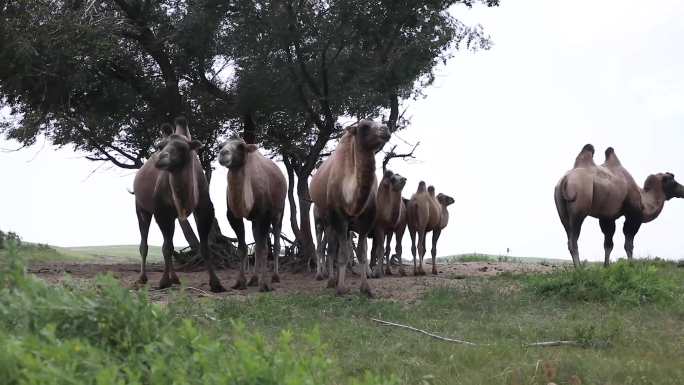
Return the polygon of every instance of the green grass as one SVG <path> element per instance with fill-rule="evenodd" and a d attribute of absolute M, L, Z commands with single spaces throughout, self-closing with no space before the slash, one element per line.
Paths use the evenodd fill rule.
<path fill-rule="evenodd" d="M 40 244 L 22 243 L 23 244 L 16 249 L 18 256 L 28 263 L 39 262 L 75 261 L 88 261 L 94 259 L 90 256 L 72 251 L 67 249 L 54 247 Z M 0 249 L 0 258 L 8 258 L 9 253 L 8 249 Z"/>
<path fill-rule="evenodd" d="M 500 255 L 473 253 L 471 254 L 464 254 L 441 257 L 437 258 L 438 263 L 447 263 L 470 262 L 506 262 L 529 263 L 538 263 L 561 264 L 567 264 L 572 262 L 568 260 L 527 257 L 521 257 Z"/>
<path fill-rule="evenodd" d="M 94 259 L 104 259 L 117 262 L 140 262 L 139 245 L 110 245 L 108 246 L 84 246 L 60 248 L 66 251 L 73 254 L 85 256 Z M 148 253 L 148 262 L 159 262 L 163 260 L 160 246 L 149 246 Z"/>

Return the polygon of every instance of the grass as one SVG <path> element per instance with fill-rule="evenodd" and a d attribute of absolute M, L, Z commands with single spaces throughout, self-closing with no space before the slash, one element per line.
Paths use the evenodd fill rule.
<path fill-rule="evenodd" d="M 93 288 L 68 287 L 62 290 L 72 297 L 69 301 L 28 294 L 0 296 L 0 302 L 35 298 L 23 308 L 0 306 L 0 315 L 5 310 L 5 330 L 25 340 L 61 338 L 54 346 L 71 346 L 75 341 L 54 335 L 48 325 L 61 325 L 63 332 L 87 340 L 92 359 L 115 363 L 115 367 L 149 376 L 154 366 L 183 376 L 235 370 L 234 358 L 252 374 L 250 362 L 279 362 L 280 352 L 296 357 L 289 364 L 305 376 L 311 366 L 324 373 L 310 384 L 380 383 L 395 378 L 399 384 L 597 384 L 680 384 L 684 374 L 681 358 L 684 354 L 684 269 L 670 262 L 648 261 L 633 264 L 619 263 L 607 270 L 591 267 L 580 271 L 564 270 L 544 275 L 505 275 L 494 278 L 466 278 L 459 281 L 463 285 L 431 288 L 420 300 L 412 303 L 367 299 L 357 296 L 263 294 L 243 299 L 194 299 L 177 293 L 163 309 L 149 304 L 109 280 L 99 281 Z M 444 342 L 411 331 L 380 325 L 370 319 L 378 318 L 424 329 L 443 336 L 464 339 L 481 345 L 471 346 Z M 581 345 L 574 347 L 524 347 L 527 342 L 573 340 Z M 78 367 L 82 355 L 52 360 L 49 369 Z M 253 380 L 231 383 L 258 384 L 281 383 L 282 372 L 265 370 L 263 376 L 276 382 Z M 127 358 L 138 339 L 144 341 L 141 348 L 145 355 L 144 365 L 136 364 L 137 353 Z M 246 335 L 243 350 L 232 343 L 242 335 Z M 41 306 L 54 308 L 48 317 L 40 311 Z M 12 324 L 33 325 L 28 333 Z M 35 358 L 28 345 L 19 353 Z M 188 341 L 199 344 L 200 348 L 188 350 Z M 13 347 L 23 344 L 14 340 L 3 345 Z M 258 354 L 248 348 L 264 346 Z M 21 314 L 33 315 L 29 323 Z M 147 383 L 158 383 L 145 376 Z M 99 369 L 100 361 L 90 365 Z M 193 364 L 206 368 L 198 371 Z"/>
<path fill-rule="evenodd" d="M 61 248 L 67 252 L 95 259 L 105 259 L 118 262 L 140 262 L 139 245 L 109 245 L 107 246 L 85 246 Z M 148 253 L 148 262 L 159 262 L 163 261 L 161 250 L 161 247 L 157 246 L 149 246 Z"/>
<path fill-rule="evenodd" d="M 521 257 L 501 255 L 484 254 L 476 253 L 464 254 L 441 257 L 437 258 L 438 263 L 449 263 L 472 262 L 505 262 L 528 263 L 561 264 L 568 264 L 570 260 L 551 259 L 527 257 Z"/>
<path fill-rule="evenodd" d="M 93 259 L 92 257 L 63 248 L 57 248 L 42 244 L 24 243 L 15 249 L 18 256 L 28 263 L 39 262 L 77 261 L 88 261 Z M 9 258 L 9 249 L 0 249 L 0 258 Z"/>

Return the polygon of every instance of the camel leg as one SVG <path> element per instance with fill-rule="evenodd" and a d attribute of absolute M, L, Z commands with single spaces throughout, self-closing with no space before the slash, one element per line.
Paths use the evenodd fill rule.
<path fill-rule="evenodd" d="M 441 230 L 434 230 L 432 236 L 432 247 L 431 251 L 432 261 L 432 273 L 433 275 L 437 275 L 438 273 L 436 265 L 437 243 L 439 238 L 441 234 Z"/>
<path fill-rule="evenodd" d="M 207 196 L 206 200 L 207 204 L 203 207 L 199 207 L 195 210 L 194 214 L 200 242 L 200 252 L 201 256 L 205 262 L 209 277 L 209 284 L 211 292 L 225 292 L 226 290 L 221 283 L 215 272 L 214 262 L 212 253 L 209 250 L 209 236 L 215 218 L 213 206 Z"/>
<path fill-rule="evenodd" d="M 317 246 L 316 249 L 317 264 L 316 269 L 316 275 L 315 279 L 320 281 L 324 279 L 325 259 L 325 255 L 326 243 L 327 239 L 324 230 L 321 226 L 315 226 Z"/>
<path fill-rule="evenodd" d="M 604 267 L 608 267 L 610 262 L 610 255 L 612 251 L 614 245 L 613 241 L 613 237 L 616 228 L 614 220 L 608 220 L 600 219 L 599 221 L 600 227 L 604 235 L 604 244 L 605 256 Z"/>
<path fill-rule="evenodd" d="M 381 278 L 384 276 L 383 255 L 383 246 L 384 234 L 383 230 L 378 228 L 375 231 L 373 239 L 372 246 L 371 254 L 373 255 L 376 262 L 376 265 L 373 272 L 373 278 Z M 360 259 L 359 252 L 357 255 Z"/>
<path fill-rule="evenodd" d="M 327 288 L 335 288 L 337 284 L 334 267 L 334 261 L 339 251 L 340 245 L 333 230 L 330 226 L 325 232 L 325 236 L 327 239 L 327 246 L 326 255 L 328 270 L 328 277 Z M 339 270 L 339 264 L 338 267 Z"/>
<path fill-rule="evenodd" d="M 266 272 L 267 268 L 267 259 L 269 251 L 269 244 L 268 237 L 269 227 L 268 222 L 264 223 L 258 220 L 254 220 L 252 223 L 252 228 L 255 241 L 255 273 L 258 279 L 259 292 L 267 292 L 272 291 L 271 284 L 271 276 L 267 276 Z"/>
<path fill-rule="evenodd" d="M 416 247 L 416 232 L 412 230 L 409 230 L 409 234 L 411 239 L 411 250 L 413 258 L 413 272 L 414 276 L 418 275 L 418 273 L 416 261 L 417 252 Z"/>
<path fill-rule="evenodd" d="M 392 275 L 391 266 L 391 242 L 393 234 L 393 231 L 389 231 L 386 236 L 386 240 L 384 248 L 384 256 L 387 264 L 385 272 L 386 275 Z"/>
<path fill-rule="evenodd" d="M 641 226 L 641 222 L 630 218 L 626 218 L 623 228 L 623 232 L 625 236 L 625 250 L 627 254 L 628 261 L 631 262 L 633 257 L 633 253 L 634 245 L 633 243 L 635 235 L 637 234 Z"/>
<path fill-rule="evenodd" d="M 349 260 L 349 255 L 351 251 L 348 245 L 349 239 L 348 226 L 348 222 L 346 218 L 339 217 L 332 220 L 336 240 L 338 245 L 337 250 L 337 282 L 336 291 L 337 295 L 344 295 L 349 293 L 349 289 L 346 285 L 345 281 L 346 271 L 346 267 Z M 364 265 L 364 272 L 367 265 Z M 363 277 L 365 274 L 362 274 L 362 279 Z"/>
<path fill-rule="evenodd" d="M 399 265 L 399 276 L 406 276 L 406 273 L 404 269 L 402 257 L 402 251 L 403 253 L 402 244 L 405 227 L 400 229 L 396 232 L 395 249 L 395 253 L 397 257 Z"/>
<path fill-rule="evenodd" d="M 573 264 L 576 268 L 581 267 L 579 255 L 578 244 L 578 240 L 580 235 L 581 229 L 582 224 L 585 218 L 583 217 L 578 217 L 569 221 L 566 230 L 568 237 L 568 248 L 573 260 Z"/>
<path fill-rule="evenodd" d="M 272 282 L 276 283 L 280 283 L 279 270 L 280 242 L 281 229 L 282 225 L 282 214 L 279 214 L 273 224 L 273 250 L 274 268 L 274 272 L 272 278 Z"/>
<path fill-rule="evenodd" d="M 162 233 L 163 237 L 162 253 L 163 255 L 165 264 L 163 273 L 159 283 L 159 289 L 163 289 L 172 286 L 169 274 L 170 270 L 170 266 L 172 263 L 172 255 L 174 250 L 173 243 L 173 238 L 175 227 L 174 218 L 169 216 L 163 216 L 155 214 L 155 219 Z"/>
<path fill-rule="evenodd" d="M 361 266 L 362 271 L 368 271 L 369 268 L 367 254 L 367 234 L 359 234 L 359 239 L 357 249 L 357 257 Z M 369 298 L 373 298 L 373 294 L 368 282 L 368 275 L 361 273 L 361 279 L 360 292 L 365 295 Z M 382 272 L 382 262 L 381 251 L 378 254 L 379 271 Z M 377 248 L 380 250 L 381 246 Z M 380 241 L 380 245 L 383 244 Z"/>
<path fill-rule="evenodd" d="M 238 254 L 240 258 L 240 271 L 235 284 L 230 288 L 238 290 L 243 290 L 247 289 L 247 284 L 245 276 L 245 271 L 247 267 L 248 260 L 247 253 L 247 246 L 245 240 L 245 234 L 244 223 L 242 219 L 235 216 L 228 207 L 227 214 L 227 218 L 231 227 L 236 235 L 238 242 Z"/>
<path fill-rule="evenodd" d="M 418 248 L 419 258 L 418 275 L 425 275 L 425 272 L 423 268 L 423 262 L 424 256 L 426 252 L 426 235 L 427 235 L 425 230 L 420 230 L 418 233 Z"/>
<path fill-rule="evenodd" d="M 152 215 L 144 210 L 140 207 L 136 205 L 136 210 L 138 221 L 141 238 L 139 249 L 141 257 L 141 266 L 140 275 L 136 283 L 143 284 L 147 283 L 148 279 L 146 273 L 146 260 L 148 252 L 148 237 L 150 225 L 151 223 Z"/>

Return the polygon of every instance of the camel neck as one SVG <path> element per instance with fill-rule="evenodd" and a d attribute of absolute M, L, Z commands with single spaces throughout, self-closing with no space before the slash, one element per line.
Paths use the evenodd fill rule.
<path fill-rule="evenodd" d="M 647 190 L 641 190 L 641 212 L 643 224 L 651 221 L 658 217 L 662 210 L 666 199 L 664 192 L 660 190 L 656 189 L 651 189 Z"/>
<path fill-rule="evenodd" d="M 355 139 L 351 137 L 350 145 L 351 155 L 350 159 L 352 163 L 350 169 L 351 169 L 357 186 L 352 201 L 350 214 L 354 215 L 358 215 L 365 206 L 374 184 L 375 178 L 375 160 L 374 153 L 363 149 L 357 144 Z"/>
<path fill-rule="evenodd" d="M 199 197 L 199 189 L 196 170 L 195 171 L 193 158 L 181 169 L 170 173 L 169 178 L 173 202 L 180 220 L 185 220 L 192 212 L 198 203 Z"/>
<path fill-rule="evenodd" d="M 228 203 L 232 213 L 238 217 L 243 218 L 247 218 L 251 209 L 251 204 L 247 198 L 252 196 L 251 195 L 248 190 L 252 189 L 250 183 L 247 179 L 247 173 L 244 166 L 236 169 L 230 169 L 228 173 Z"/>
<path fill-rule="evenodd" d="M 399 219 L 401 207 L 401 197 L 400 193 L 395 191 L 389 186 L 383 183 L 381 183 L 376 196 L 376 208 L 378 211 L 378 216 L 382 218 L 382 220 L 392 224 L 396 223 Z"/>

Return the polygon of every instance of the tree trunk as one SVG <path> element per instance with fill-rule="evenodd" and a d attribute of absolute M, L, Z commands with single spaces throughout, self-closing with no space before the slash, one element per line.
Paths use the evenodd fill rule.
<path fill-rule="evenodd" d="M 199 247 L 200 243 L 189 222 L 187 219 L 183 220 L 179 219 L 179 223 L 185 238 L 193 252 L 199 252 Z"/>
<path fill-rule="evenodd" d="M 301 240 L 301 231 L 297 221 L 297 206 L 294 194 L 295 180 L 295 173 L 291 162 L 287 156 L 283 156 L 283 161 L 285 165 L 287 171 L 288 177 L 288 198 L 290 209 L 290 220 L 291 228 L 297 240 Z"/>
<path fill-rule="evenodd" d="M 297 175 L 297 191 L 299 200 L 300 216 L 300 237 L 302 258 L 307 261 L 311 259 L 315 260 L 315 247 L 311 230 L 310 212 L 311 204 L 311 199 L 309 194 L 308 177 L 308 173 L 303 176 L 300 174 Z"/>

